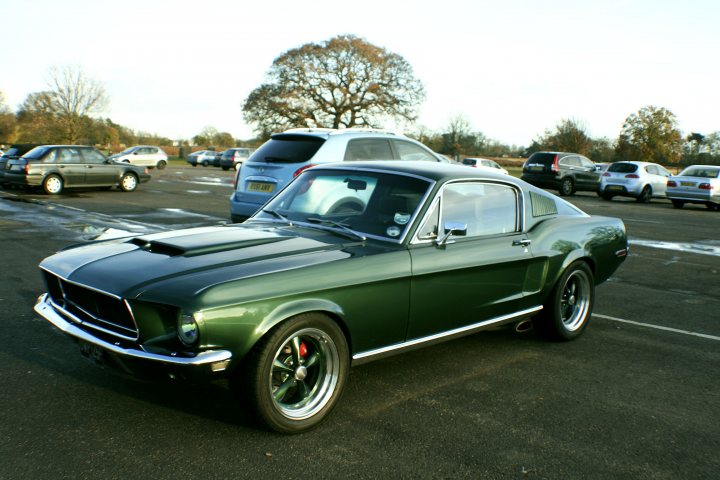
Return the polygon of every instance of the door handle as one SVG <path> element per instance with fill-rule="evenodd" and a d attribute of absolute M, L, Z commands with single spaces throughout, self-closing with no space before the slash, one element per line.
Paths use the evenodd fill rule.
<path fill-rule="evenodd" d="M 530 245 L 531 244 L 531 240 L 529 239 L 523 239 L 519 240 L 514 240 L 512 243 L 513 246 L 521 246 L 526 247 Z"/>

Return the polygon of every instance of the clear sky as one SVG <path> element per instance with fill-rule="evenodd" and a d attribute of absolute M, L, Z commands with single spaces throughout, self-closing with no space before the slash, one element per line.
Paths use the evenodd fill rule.
<path fill-rule="evenodd" d="M 244 123 L 240 106 L 251 90 L 260 85 L 273 60 L 287 50 L 309 42 L 319 42 L 340 34 L 354 34 L 405 57 L 426 87 L 427 97 L 421 108 L 419 124 L 436 131 L 442 130 L 453 116 L 464 114 L 474 129 L 504 143 L 524 145 L 565 117 L 582 121 L 592 136 L 617 137 L 625 117 L 646 105 L 663 106 L 676 114 L 683 133 L 720 131 L 720 31 L 720 3 L 716 0 L 496 0 L 392 1 L 364 0 L 360 2 L 316 1 L 149 0 L 0 0 L 3 23 L 0 44 L 0 90 L 13 110 L 30 93 L 45 89 L 49 66 L 80 65 L 89 76 L 104 83 L 111 103 L 103 115 L 124 126 L 177 139 L 192 137 L 209 125 L 243 139 L 253 137 L 252 128 Z"/>

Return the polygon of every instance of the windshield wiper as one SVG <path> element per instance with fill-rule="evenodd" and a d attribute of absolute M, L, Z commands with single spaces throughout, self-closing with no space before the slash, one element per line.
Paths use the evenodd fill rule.
<path fill-rule="evenodd" d="M 263 209 L 262 212 L 270 214 L 283 221 L 287 223 L 288 223 L 289 226 L 294 226 L 293 222 L 283 215 L 275 210 L 269 209 Z"/>
<path fill-rule="evenodd" d="M 364 241 L 368 238 L 352 229 L 346 224 L 332 220 L 328 219 L 324 219 L 315 217 L 310 217 L 305 220 L 312 223 L 317 223 L 329 225 L 338 228 L 343 232 L 347 234 L 347 236 Z"/>

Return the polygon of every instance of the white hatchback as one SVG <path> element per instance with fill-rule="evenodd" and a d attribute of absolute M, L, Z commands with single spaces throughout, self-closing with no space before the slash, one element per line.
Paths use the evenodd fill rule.
<path fill-rule="evenodd" d="M 626 196 L 635 198 L 638 202 L 645 203 L 649 202 L 652 197 L 666 197 L 667 178 L 672 174 L 663 167 L 654 163 L 630 161 L 613 162 L 602 175 L 598 193 L 604 200 L 610 200 L 615 196 Z"/>
<path fill-rule="evenodd" d="M 129 163 L 135 165 L 151 168 L 163 169 L 167 166 L 168 156 L 162 149 L 156 146 L 142 146 L 137 146 L 131 147 L 117 154 L 110 156 L 110 159 L 118 162 Z"/>

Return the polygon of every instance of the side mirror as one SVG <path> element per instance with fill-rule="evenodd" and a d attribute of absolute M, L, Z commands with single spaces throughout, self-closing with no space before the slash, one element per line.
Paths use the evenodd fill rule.
<path fill-rule="evenodd" d="M 443 246 L 450 242 L 448 241 L 451 236 L 467 236 L 467 224 L 459 222 L 447 221 L 444 225 L 444 233 L 436 242 L 436 246 Z"/>

